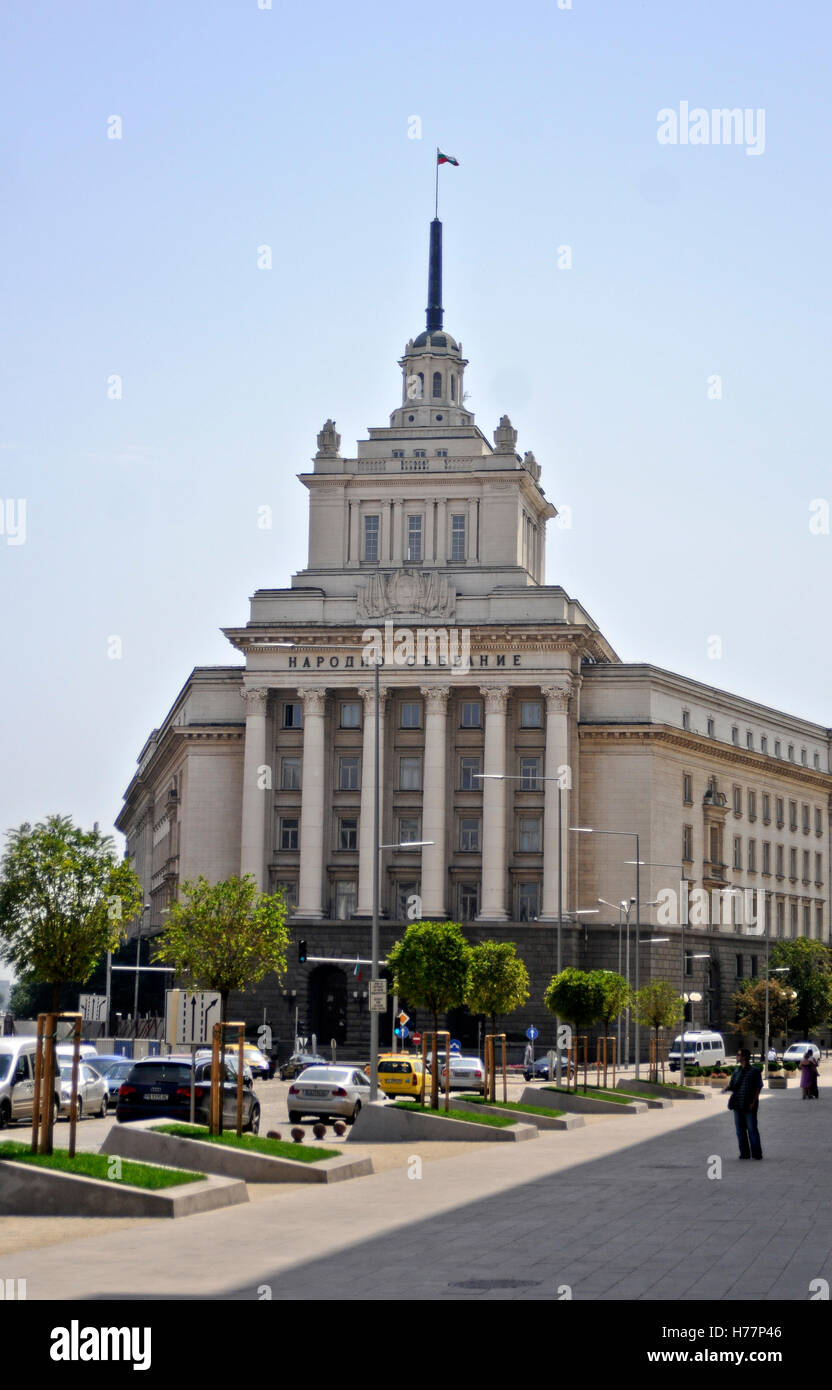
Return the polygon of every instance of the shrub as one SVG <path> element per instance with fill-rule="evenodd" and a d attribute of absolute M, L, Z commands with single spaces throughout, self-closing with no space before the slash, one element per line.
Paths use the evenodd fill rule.
<path fill-rule="evenodd" d="M 793 1061 L 789 1060 L 782 1063 L 784 1070 L 789 1071 L 795 1071 L 797 1068 L 797 1063 Z"/>
<path fill-rule="evenodd" d="M 699 1066 L 694 1064 L 692 1065 L 686 1065 L 685 1070 L 685 1075 L 689 1077 L 697 1077 L 702 1075 L 702 1068 Z"/>
<path fill-rule="evenodd" d="M 769 1072 L 772 1073 L 777 1072 L 781 1070 L 781 1064 L 778 1060 L 773 1062 L 769 1063 Z"/>
<path fill-rule="evenodd" d="M 702 1075 L 709 1077 L 712 1075 L 714 1069 L 713 1066 L 708 1065 L 704 1066 L 700 1069 Z"/>

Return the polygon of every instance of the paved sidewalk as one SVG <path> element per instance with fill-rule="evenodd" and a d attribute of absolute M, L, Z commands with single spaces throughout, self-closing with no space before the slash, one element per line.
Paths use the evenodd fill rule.
<path fill-rule="evenodd" d="M 811 1280 L 832 1277 L 832 1187 L 827 1158 L 832 1138 L 832 1107 L 826 1101 L 802 1102 L 798 1090 L 763 1095 L 761 1122 L 764 1162 L 738 1162 L 732 1122 L 721 1095 L 676 1104 L 672 1110 L 611 1119 L 570 1133 L 547 1133 L 531 1144 L 483 1146 L 476 1152 L 425 1164 L 420 1179 L 399 1168 L 334 1187 L 296 1189 L 273 1200 L 263 1196 L 250 1205 L 172 1222 L 144 1222 L 83 1239 L 18 1252 L 2 1261 L 2 1276 L 27 1279 L 30 1299 L 101 1297 L 217 1297 L 293 1299 L 487 1298 L 553 1299 L 570 1290 L 573 1299 L 809 1299 Z"/>

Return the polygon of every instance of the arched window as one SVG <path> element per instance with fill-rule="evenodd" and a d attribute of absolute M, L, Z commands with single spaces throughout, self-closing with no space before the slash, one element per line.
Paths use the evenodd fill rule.
<path fill-rule="evenodd" d="M 442 380 L 440 371 L 433 374 L 433 380 L 432 393 L 434 398 L 441 398 L 442 392 Z"/>
<path fill-rule="evenodd" d="M 451 400 L 454 401 L 455 399 L 455 378 L 453 374 L 450 377 L 450 388 Z"/>
<path fill-rule="evenodd" d="M 418 374 L 419 385 L 418 398 L 424 398 L 424 374 L 420 372 Z"/>

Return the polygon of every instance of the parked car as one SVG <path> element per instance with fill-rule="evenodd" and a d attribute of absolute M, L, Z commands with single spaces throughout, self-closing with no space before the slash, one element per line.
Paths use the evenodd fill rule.
<path fill-rule="evenodd" d="M 549 1061 L 547 1055 L 535 1059 L 533 1064 L 524 1068 L 523 1075 L 526 1081 L 541 1079 L 549 1080 Z M 574 1078 L 575 1066 L 567 1054 L 561 1054 L 561 1074 Z"/>
<path fill-rule="evenodd" d="M 245 1043 L 243 1051 L 244 1060 L 254 1076 L 263 1079 L 268 1079 L 272 1074 L 272 1067 L 268 1058 L 253 1044 Z M 226 1043 L 226 1056 L 235 1055 L 237 1051 L 237 1044 Z"/>
<path fill-rule="evenodd" d="M 36 1041 L 34 1037 L 5 1037 L 0 1040 L 0 1130 L 15 1121 L 32 1121 L 34 1088 L 34 1072 Z M 56 1088 L 54 1100 L 56 1114 L 60 1107 L 60 1095 Z"/>
<path fill-rule="evenodd" d="M 107 1084 L 101 1074 L 84 1060 L 79 1063 L 77 1083 L 77 1119 L 81 1120 L 85 1116 L 97 1116 L 103 1118 L 108 1114 L 109 1094 Z M 68 1119 L 70 1115 L 72 1090 L 72 1060 L 60 1055 L 58 1059 L 60 1071 L 60 1098 L 59 1113 Z"/>
<path fill-rule="evenodd" d="M 306 1068 L 313 1065 L 330 1065 L 329 1060 L 321 1055 L 298 1052 L 293 1054 L 280 1068 L 280 1076 L 282 1080 L 292 1080 Z"/>
<path fill-rule="evenodd" d="M 722 1034 L 708 1030 L 691 1030 L 684 1033 L 685 1065 L 710 1066 L 724 1065 L 726 1059 L 726 1050 Z M 682 1038 L 678 1036 L 667 1056 L 668 1065 L 671 1072 L 679 1069 Z"/>
<path fill-rule="evenodd" d="M 363 1071 L 350 1067 L 328 1066 L 309 1066 L 289 1088 L 288 1097 L 289 1119 L 291 1123 L 299 1123 L 304 1115 L 314 1115 L 322 1119 L 336 1116 L 345 1118 L 351 1123 L 355 1121 L 363 1104 L 370 1101 L 370 1081 Z"/>
<path fill-rule="evenodd" d="M 93 1065 L 95 1065 L 95 1061 L 99 1056 L 94 1045 L 82 1042 L 79 1048 L 79 1054 L 82 1059 L 86 1059 Z M 67 1058 L 72 1059 L 74 1050 L 74 1046 L 72 1042 L 63 1042 L 56 1045 L 56 1055 L 61 1058 Z"/>
<path fill-rule="evenodd" d="M 191 1056 L 173 1054 L 167 1057 L 144 1058 L 136 1061 L 118 1091 L 116 1117 L 121 1123 L 150 1118 L 167 1118 L 188 1122 L 190 1117 L 191 1078 L 194 1074 L 195 1122 L 203 1125 L 209 1123 L 211 1060 L 197 1057 L 192 1064 Z M 223 1085 L 223 1125 L 229 1127 L 236 1125 L 237 1081 L 236 1068 L 226 1064 L 226 1076 Z M 260 1103 L 251 1083 L 244 1080 L 243 1099 L 243 1128 L 256 1135 L 259 1131 L 260 1119 Z"/>
<path fill-rule="evenodd" d="M 399 1054 L 380 1055 L 378 1065 L 378 1086 L 388 1096 L 408 1096 L 412 1098 L 421 1095 L 422 1069 L 421 1055 Z M 425 1088 L 427 1093 L 430 1087 L 430 1071 L 425 1067 Z M 366 1075 L 370 1075 L 371 1067 L 368 1063 L 364 1069 Z"/>
<path fill-rule="evenodd" d="M 790 1045 L 783 1055 L 783 1062 L 794 1062 L 799 1065 L 802 1061 L 807 1051 L 811 1053 L 815 1062 L 820 1062 L 821 1058 L 820 1050 L 818 1046 L 810 1042 L 798 1042 Z"/>
<path fill-rule="evenodd" d="M 130 1058 L 114 1054 L 98 1056 L 95 1067 L 106 1083 L 108 1094 L 108 1104 L 115 1107 L 119 1088 L 126 1079 L 135 1062 Z"/>
<path fill-rule="evenodd" d="M 485 1064 L 478 1058 L 451 1054 L 450 1061 L 450 1073 L 449 1090 L 477 1091 L 484 1092 Z M 439 1083 L 440 1091 L 444 1091 L 446 1084 L 447 1064 L 442 1063 L 439 1076 Z"/>

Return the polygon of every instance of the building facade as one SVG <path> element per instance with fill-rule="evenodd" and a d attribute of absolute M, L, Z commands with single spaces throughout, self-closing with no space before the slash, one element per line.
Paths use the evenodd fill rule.
<path fill-rule="evenodd" d="M 504 415 L 489 442 L 465 404 L 463 347 L 442 327 L 440 223 L 433 221 L 427 321 L 401 357 L 402 403 L 346 457 L 331 419 L 321 429 L 311 469 L 298 475 L 309 494 L 309 563 L 286 587 L 255 592 L 247 626 L 224 631 L 241 664 L 193 670 L 166 718 L 146 744 L 117 822 L 151 903 L 150 930 L 158 930 L 180 884 L 201 874 L 212 880 L 249 872 L 263 889 L 282 888 L 310 954 L 344 957 L 345 966 L 291 967 L 285 981 L 269 980 L 234 1005 L 253 1024 L 265 1016 L 288 1045 L 296 1031 L 359 1046 L 369 1034 L 365 982 L 353 973 L 349 957 L 368 956 L 374 863 L 373 811 L 376 774 L 381 788 L 379 882 L 384 951 L 414 916 L 460 920 L 473 940 L 512 939 L 531 970 L 533 994 L 510 1026 L 545 1025 L 542 995 L 560 952 L 562 965 L 630 969 L 631 979 L 670 978 L 697 995 L 693 1021 L 722 1027 L 733 1017 L 732 990 L 762 966 L 764 936 L 829 938 L 830 730 L 653 667 L 623 663 L 583 606 L 545 578 L 545 532 L 557 510 L 546 497 L 534 453 L 517 451 L 517 431 Z M 379 768 L 375 767 L 374 664 L 380 663 Z M 688 922 L 692 959 L 681 956 L 679 921 Z M 470 1041 L 473 1024 L 462 1013 L 451 1021 Z M 636 874 L 641 922 L 635 923 Z"/>

